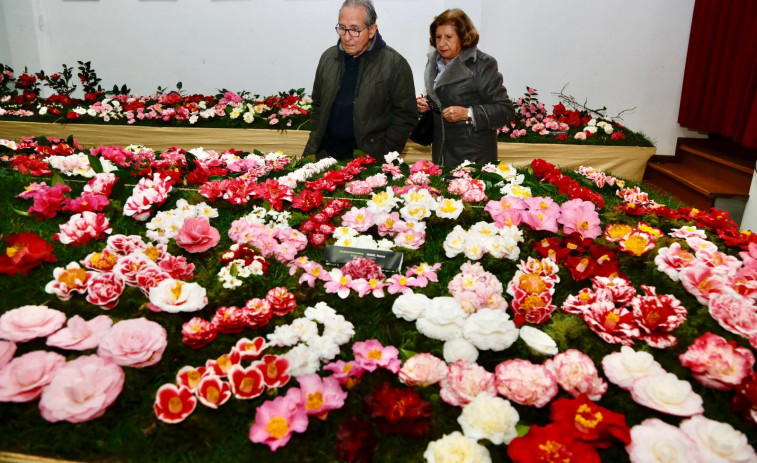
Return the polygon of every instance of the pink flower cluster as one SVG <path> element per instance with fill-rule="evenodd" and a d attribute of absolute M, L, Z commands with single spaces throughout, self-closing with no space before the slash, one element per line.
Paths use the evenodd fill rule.
<path fill-rule="evenodd" d="M 513 320 L 517 327 L 526 322 L 540 324 L 549 320 L 556 307 L 553 303 L 552 297 L 554 293 L 554 287 L 560 280 L 557 274 L 559 269 L 556 263 L 549 258 L 537 259 L 530 257 L 518 265 L 518 270 L 508 284 L 507 293 L 514 297 L 511 305 L 514 315 Z"/>
<path fill-rule="evenodd" d="M 190 280 L 195 266 L 187 262 L 185 258 L 169 255 L 163 246 L 156 246 L 145 244 L 139 236 L 114 235 L 108 238 L 107 246 L 101 251 L 89 254 L 81 263 L 71 262 L 65 267 L 58 267 L 53 272 L 54 279 L 45 285 L 45 291 L 50 294 L 54 294 L 61 300 L 69 300 L 73 293 L 86 294 L 87 301 L 108 310 L 116 306 L 119 298 L 127 285 L 139 287 L 146 295 L 161 282 L 169 279 Z"/>
<path fill-rule="evenodd" d="M 575 171 L 593 182 L 597 187 L 602 188 L 606 185 L 615 186 L 619 188 L 624 188 L 626 182 L 615 177 L 607 175 L 601 171 L 589 166 L 581 166 Z"/>
<path fill-rule="evenodd" d="M 387 183 L 387 177 L 383 174 L 378 174 L 367 177 L 365 180 L 354 180 L 348 183 L 345 188 L 345 192 L 358 196 L 366 196 L 373 193 L 373 189 L 384 187 Z"/>
<path fill-rule="evenodd" d="M 653 347 L 662 349 L 676 345 L 678 339 L 670 333 L 686 321 L 688 310 L 672 295 L 657 295 L 654 287 L 642 286 L 645 295 L 638 295 L 636 290 L 627 280 L 620 278 L 595 277 L 592 281 L 592 288 L 584 288 L 576 295 L 568 295 L 562 306 L 563 312 L 581 315 L 588 327 L 608 343 L 630 346 L 638 338 Z"/>
<path fill-rule="evenodd" d="M 561 207 L 551 197 L 534 197 L 523 199 L 505 195 L 500 201 L 489 201 L 484 210 L 489 212 L 498 227 L 511 226 L 517 226 L 524 223 L 535 230 L 544 230 L 557 233 L 559 224 L 563 224 L 563 231 L 566 235 L 577 233 L 583 238 L 594 239 L 602 234 L 599 217 L 594 203 L 577 198 L 567 201 Z"/>
<path fill-rule="evenodd" d="M 108 198 L 116 181 L 115 175 L 110 173 L 100 173 L 87 182 L 80 197 L 69 199 L 66 194 L 71 192 L 71 188 L 58 182 L 54 187 L 48 187 L 45 182 L 33 183 L 27 187 L 25 191 L 17 196 L 23 199 L 33 199 L 33 204 L 27 212 L 34 215 L 39 219 L 52 218 L 61 210 L 75 213 L 94 212 L 99 212 L 105 209 L 109 204 Z"/>
<path fill-rule="evenodd" d="M 399 214 L 395 212 L 372 212 L 367 208 L 357 208 L 353 207 L 342 216 L 342 226 L 350 228 L 358 232 L 367 232 L 375 225 L 378 229 L 379 236 L 390 236 L 393 240 L 396 246 L 414 250 L 419 249 L 425 242 L 426 232 L 425 234 L 426 223 L 408 216 L 408 220 L 400 220 Z"/>
<path fill-rule="evenodd" d="M 281 286 L 268 291 L 265 299 L 254 298 L 247 301 L 244 307 L 239 308 L 235 306 L 222 306 L 217 309 L 211 321 L 207 321 L 199 317 L 194 317 L 184 324 L 182 328 L 182 338 L 184 343 L 194 349 L 199 349 L 213 341 L 219 333 L 231 334 L 240 333 L 247 329 L 258 329 L 266 326 L 274 316 L 281 317 L 293 311 L 296 307 L 295 295 Z"/>
<path fill-rule="evenodd" d="M 63 244 L 81 247 L 85 245 L 91 240 L 97 240 L 101 239 L 107 234 L 113 232 L 108 219 L 104 214 L 88 211 L 75 214 L 66 223 L 59 226 L 60 232 L 53 235 L 54 239 L 59 241 Z"/>
<path fill-rule="evenodd" d="M 495 275 L 485 270 L 481 264 L 466 262 L 460 268 L 460 272 L 448 283 L 448 290 L 466 313 L 470 314 L 486 308 L 503 311 L 507 309 L 507 302 L 503 296 L 503 288 L 502 284 Z"/>
<path fill-rule="evenodd" d="M 488 198 L 484 191 L 485 189 L 485 185 L 483 181 L 471 177 L 469 172 L 463 169 L 458 169 L 453 172 L 453 180 L 450 181 L 447 188 L 449 193 L 460 195 L 463 200 L 469 202 L 482 202 L 487 200 Z"/>
<path fill-rule="evenodd" d="M 156 173 L 152 179 L 144 178 L 140 179 L 133 191 L 130 197 L 126 200 L 123 211 L 124 215 L 132 217 L 138 221 L 146 221 L 154 210 L 164 203 L 172 189 L 173 180 L 169 177 Z"/>
<path fill-rule="evenodd" d="M 735 388 L 747 377 L 751 374 L 755 363 L 755 357 L 749 349 L 737 346 L 734 341 L 728 341 L 723 338 L 712 333 L 708 332 L 694 340 L 684 353 L 678 356 L 682 365 L 690 369 L 694 377 L 703 385 L 719 390 L 729 390 Z"/>
<path fill-rule="evenodd" d="M 274 257 L 281 262 L 287 262 L 295 259 L 296 255 L 307 247 L 308 239 L 306 235 L 297 230 L 287 227 L 274 227 L 260 223 L 249 221 L 244 217 L 232 222 L 227 235 L 231 240 L 240 245 L 244 244 L 252 246 L 258 249 L 264 258 Z"/>
<path fill-rule="evenodd" d="M 719 251 L 713 243 L 695 236 L 686 238 L 686 243 L 693 252 L 686 250 L 677 242 L 668 247 L 660 249 L 654 262 L 659 270 L 675 280 L 680 281 L 684 288 L 702 304 L 708 307 L 711 315 L 723 328 L 733 333 L 749 339 L 752 346 L 757 348 L 757 313 L 754 306 L 757 301 L 757 245 L 749 244 L 749 251 L 739 253 L 742 260 Z"/>

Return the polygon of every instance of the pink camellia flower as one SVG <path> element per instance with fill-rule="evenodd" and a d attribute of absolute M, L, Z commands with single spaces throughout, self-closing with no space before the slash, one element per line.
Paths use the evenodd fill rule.
<path fill-rule="evenodd" d="M 199 217 L 193 218 L 189 217 L 184 220 L 183 226 L 179 229 L 175 239 L 178 246 L 190 253 L 199 253 L 204 252 L 217 245 L 220 240 L 220 234 L 216 228 L 212 227 L 206 217 Z"/>
<path fill-rule="evenodd" d="M 680 244 L 676 242 L 667 247 L 659 249 L 657 255 L 654 260 L 658 270 L 668 275 L 674 281 L 678 281 L 680 272 L 683 268 L 687 267 L 693 263 L 695 258 L 692 253 L 682 248 Z"/>
<path fill-rule="evenodd" d="M 238 364 L 232 366 L 228 374 L 231 390 L 235 397 L 239 399 L 252 399 L 261 395 L 265 391 L 265 386 L 262 373 L 256 368 L 252 366 L 245 368 Z"/>
<path fill-rule="evenodd" d="M 700 303 L 707 306 L 711 298 L 726 291 L 725 277 L 716 271 L 712 267 L 699 263 L 686 267 L 679 272 L 679 278 L 681 283 L 688 292 L 697 298 Z"/>
<path fill-rule="evenodd" d="M 507 399 L 522 405 L 534 406 L 540 408 L 549 403 L 558 392 L 558 384 L 554 376 L 546 367 L 521 359 L 514 359 L 500 363 L 495 370 L 495 385 L 498 392 Z"/>
<path fill-rule="evenodd" d="M 300 406 L 300 393 L 294 389 L 290 389 L 286 395 L 264 403 L 256 409 L 255 422 L 250 428 L 249 437 L 252 442 L 267 444 L 273 452 L 288 443 L 293 432 L 303 433 L 308 427 L 308 418 L 304 408 Z"/>
<path fill-rule="evenodd" d="M 326 293 L 336 293 L 340 298 L 345 299 L 351 292 L 350 284 L 352 280 L 350 276 L 345 274 L 339 269 L 335 268 L 329 272 L 329 280 L 324 285 L 324 289 Z"/>
<path fill-rule="evenodd" d="M 119 256 L 123 257 L 144 249 L 147 247 L 140 235 L 125 235 L 119 234 L 108 237 L 106 250 L 107 249 Z"/>
<path fill-rule="evenodd" d="M 315 415 L 317 418 L 325 420 L 330 410 L 342 408 L 348 393 L 342 389 L 338 380 L 332 377 L 322 378 L 317 374 L 300 375 L 297 379 L 300 385 L 300 401 L 307 415 Z"/>
<path fill-rule="evenodd" d="M 354 229 L 359 232 L 365 232 L 375 224 L 373 214 L 365 208 L 352 208 L 342 216 L 342 226 L 346 226 Z"/>
<path fill-rule="evenodd" d="M 83 213 L 72 215 L 68 222 L 59 226 L 61 232 L 53 234 L 53 238 L 64 244 L 75 246 L 83 246 L 93 239 L 101 239 L 103 236 L 112 232 L 109 221 L 104 214 L 88 211 L 84 211 Z"/>
<path fill-rule="evenodd" d="M 117 262 L 118 256 L 114 253 L 106 248 L 100 252 L 93 252 L 86 256 L 82 262 L 82 264 L 85 268 L 102 272 L 107 272 L 111 271 Z"/>
<path fill-rule="evenodd" d="M 405 361 L 399 373 L 399 378 L 401 382 L 409 386 L 416 386 L 425 387 L 437 383 L 446 377 L 449 371 L 447 364 L 442 360 L 429 353 L 417 354 Z"/>
<path fill-rule="evenodd" d="M 558 228 L 558 223 L 557 221 L 560 216 L 560 206 L 555 203 L 550 197 L 532 197 L 522 200 L 526 208 L 521 214 L 522 223 L 529 225 L 533 230 L 546 230 L 557 234 Z"/>
<path fill-rule="evenodd" d="M 196 408 L 197 400 L 193 394 L 187 387 L 170 384 L 165 384 L 158 389 L 153 407 L 157 418 L 166 423 L 173 424 L 181 422 L 189 416 Z"/>
<path fill-rule="evenodd" d="M 83 191 L 94 194 L 103 195 L 107 197 L 110 196 L 111 191 L 117 180 L 115 174 L 111 173 L 97 173 L 84 187 Z"/>
<path fill-rule="evenodd" d="M 160 282 L 156 287 L 150 288 L 149 293 L 150 302 L 147 306 L 152 310 L 172 313 L 187 312 L 192 312 L 200 310 L 206 306 L 208 302 L 205 288 L 196 283 L 186 283 L 182 281 L 171 279 L 167 279 Z"/>
<path fill-rule="evenodd" d="M 79 357 L 59 368 L 48 386 L 43 390 L 39 405 L 42 417 L 49 422 L 57 422 L 62 420 L 74 423 L 84 422 L 102 416 L 105 412 L 106 408 L 114 402 L 122 390 L 125 377 L 123 370 L 110 360 L 94 355 Z"/>
<path fill-rule="evenodd" d="M 15 358 L 0 370 L 0 402 L 28 402 L 36 399 L 41 395 L 43 388 L 49 384 L 58 368 L 62 367 L 66 362 L 65 357 L 57 353 L 42 351 L 33 351 Z"/>
<path fill-rule="evenodd" d="M 737 346 L 735 342 L 727 341 L 723 338 L 712 333 L 708 332 L 696 339 L 683 354 L 679 355 L 680 363 L 691 370 L 693 375 L 701 384 L 719 390 L 729 390 L 739 385 L 743 379 L 751 373 L 755 362 L 755 357 L 749 349 Z"/>
<path fill-rule="evenodd" d="M 561 214 L 558 222 L 563 224 L 563 233 L 569 235 L 573 233 L 577 233 L 583 238 L 595 239 L 602 234 L 602 229 L 600 225 L 600 220 L 594 203 L 580 199 L 572 199 L 562 204 L 561 209 Z"/>
<path fill-rule="evenodd" d="M 623 251 L 636 256 L 640 256 L 654 248 L 656 244 L 655 236 L 645 231 L 634 229 L 631 233 L 619 240 L 619 249 Z"/>
<path fill-rule="evenodd" d="M 132 286 L 137 286 L 137 276 L 144 268 L 157 267 L 157 264 L 145 254 L 139 250 L 128 255 L 119 257 L 115 265 L 113 266 L 112 271 L 122 278 L 127 285 Z"/>
<path fill-rule="evenodd" d="M 199 401 L 208 408 L 215 409 L 227 402 L 230 398 L 232 394 L 230 385 L 219 377 L 214 375 L 207 375 L 202 377 L 195 393 Z"/>
<path fill-rule="evenodd" d="M 701 455 L 698 451 L 694 442 L 679 428 L 656 418 L 648 418 L 630 429 L 631 443 L 625 447 L 631 463 L 704 463 Z"/>
<path fill-rule="evenodd" d="M 398 373 L 401 363 L 398 357 L 399 352 L 396 347 L 390 346 L 385 347 L 377 340 L 373 339 L 368 341 L 354 343 L 352 347 L 356 363 L 362 368 L 370 372 L 374 371 L 379 367 L 384 368 L 394 373 Z"/>
<path fill-rule="evenodd" d="M 49 336 L 46 342 L 48 346 L 81 351 L 94 348 L 98 346 L 101 340 L 107 333 L 113 324 L 112 319 L 105 315 L 98 316 L 86 322 L 82 317 L 75 315 L 68 320 L 66 327 Z"/>
<path fill-rule="evenodd" d="M 599 377 L 597 369 L 590 357 L 583 353 L 575 349 L 569 349 L 564 352 L 560 353 L 545 363 L 545 367 L 551 371 L 560 386 L 573 397 L 577 397 L 585 392 L 591 401 L 597 401 L 601 399 L 608 387 L 607 383 Z"/>
<path fill-rule="evenodd" d="M 356 361 L 352 361 L 346 362 L 341 359 L 323 366 L 323 370 L 329 371 L 333 372 L 331 376 L 339 381 L 341 385 L 349 389 L 355 386 L 359 382 L 362 375 L 366 370 L 358 365 Z"/>
<path fill-rule="evenodd" d="M 450 365 L 448 375 L 440 381 L 440 396 L 444 402 L 454 406 L 462 407 L 470 402 L 481 393 L 485 392 L 496 396 L 495 376 L 476 363 L 472 363 L 464 360 L 458 360 Z"/>
<path fill-rule="evenodd" d="M 81 196 L 66 203 L 61 210 L 66 211 L 70 211 L 74 213 L 81 213 L 86 211 L 95 212 L 101 212 L 109 205 L 109 201 L 107 197 L 103 195 L 84 192 Z"/>
<path fill-rule="evenodd" d="M 704 412 L 703 401 L 699 395 L 693 391 L 690 382 L 678 379 L 673 373 L 662 373 L 662 374 L 646 376 L 637 379 L 632 383 L 631 394 L 633 399 L 636 403 L 661 412 L 677 416 L 693 416 Z"/>
<path fill-rule="evenodd" d="M 88 282 L 86 300 L 92 304 L 100 306 L 102 309 L 109 310 L 115 307 L 118 303 L 118 301 L 125 288 L 125 283 L 118 273 L 112 272 L 100 273 L 92 277 Z"/>
<path fill-rule="evenodd" d="M 169 274 L 173 278 L 179 280 L 187 281 L 192 279 L 195 266 L 194 264 L 188 262 L 186 258 L 182 256 L 174 256 L 168 255 L 162 260 L 158 264 L 161 269 Z"/>
<path fill-rule="evenodd" d="M 0 338 L 11 341 L 18 342 L 26 342 L 39 337 L 44 337 L 49 335 L 60 329 L 66 321 L 66 315 L 62 312 L 58 310 L 49 308 L 45 306 L 26 305 L 11 310 L 0 315 Z"/>
<path fill-rule="evenodd" d="M 111 359 L 118 365 L 124 366 L 143 367 L 155 365 L 160 361 L 167 344 L 167 332 L 161 325 L 143 317 L 136 319 L 125 320 L 115 323 L 98 346 L 98 356 Z"/>
<path fill-rule="evenodd" d="M 521 199 L 513 196 L 506 196 L 497 201 L 489 201 L 484 209 L 485 211 L 489 212 L 497 227 L 502 228 L 506 226 L 518 226 L 521 222 L 521 214 L 525 209 L 525 205 Z"/>
<path fill-rule="evenodd" d="M 16 344 L 11 341 L 0 340 L 0 369 L 7 365 L 13 357 L 16 351 Z"/>
<path fill-rule="evenodd" d="M 709 313 L 723 328 L 735 334 L 748 338 L 757 335 L 757 315 L 754 304 L 749 299 L 739 296 L 728 294 L 716 294 L 709 301 Z"/>
<path fill-rule="evenodd" d="M 71 191 L 71 188 L 61 183 L 56 183 L 55 187 L 49 187 L 45 186 L 34 190 L 32 197 L 34 202 L 27 212 L 32 214 L 40 220 L 47 218 L 53 218 L 61 208 L 65 200 L 65 195 Z"/>
<path fill-rule="evenodd" d="M 194 349 L 198 349 L 203 347 L 213 341 L 217 337 L 218 332 L 214 324 L 199 317 L 194 317 L 182 325 L 182 341 L 188 346 Z"/>

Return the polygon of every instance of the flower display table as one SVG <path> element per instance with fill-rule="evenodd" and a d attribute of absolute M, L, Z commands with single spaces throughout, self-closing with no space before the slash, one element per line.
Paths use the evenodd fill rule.
<path fill-rule="evenodd" d="M 39 135 L 58 137 L 74 136 L 84 146 L 141 144 L 157 150 L 162 150 L 172 146 L 190 147 L 197 146 L 220 151 L 233 148 L 250 152 L 255 149 L 263 152 L 280 151 L 291 155 L 301 153 L 310 132 L 293 130 L 285 131 L 250 129 L 155 127 L 82 124 L 70 124 L 0 121 L 0 138 L 17 139 L 22 136 Z M 516 166 L 527 166 L 534 158 L 541 158 L 566 169 L 576 169 L 583 164 L 634 181 L 641 181 L 648 159 L 655 154 L 655 147 L 596 146 L 520 143 L 498 143 L 499 159 Z M 403 153 L 409 162 L 431 158 L 431 149 L 409 141 Z"/>

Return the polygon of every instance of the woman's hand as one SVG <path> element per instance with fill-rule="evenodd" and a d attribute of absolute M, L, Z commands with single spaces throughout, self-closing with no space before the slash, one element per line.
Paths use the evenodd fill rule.
<path fill-rule="evenodd" d="M 417 108 L 418 112 L 422 114 L 430 110 L 431 109 L 428 103 L 428 100 L 424 97 L 419 97 L 421 98 L 417 98 Z"/>
<path fill-rule="evenodd" d="M 445 121 L 450 122 L 455 122 L 464 121 L 468 119 L 468 108 L 460 106 L 449 106 L 441 111 L 441 116 Z"/>

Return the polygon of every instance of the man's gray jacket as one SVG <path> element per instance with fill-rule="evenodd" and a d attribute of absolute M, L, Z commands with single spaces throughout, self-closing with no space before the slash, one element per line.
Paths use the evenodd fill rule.
<path fill-rule="evenodd" d="M 410 133 L 417 124 L 417 109 L 414 85 L 411 68 L 402 56 L 389 46 L 384 46 L 360 57 L 356 94 L 354 100 L 354 130 L 357 149 L 378 158 L 389 152 L 403 150 Z M 303 154 L 308 155 L 316 153 L 323 148 L 329 116 L 344 72 L 344 55 L 336 45 L 324 51 L 318 64 L 312 94 L 311 133 Z M 378 31 L 373 40 L 382 41 Z"/>

